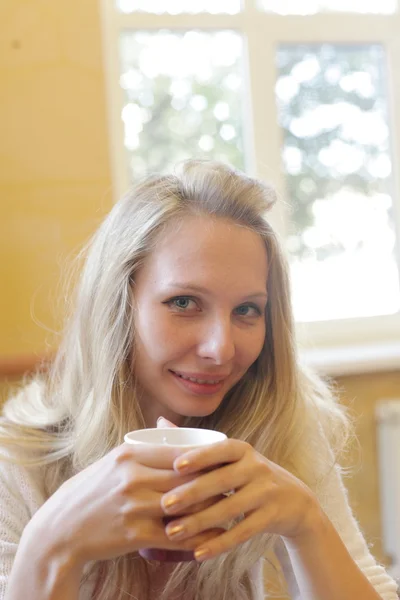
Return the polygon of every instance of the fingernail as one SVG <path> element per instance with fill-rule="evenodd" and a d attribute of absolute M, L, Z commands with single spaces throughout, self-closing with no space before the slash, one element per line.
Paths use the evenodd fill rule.
<path fill-rule="evenodd" d="M 177 538 L 181 536 L 184 532 L 184 527 L 181 523 L 171 527 L 167 527 L 166 532 L 167 536 L 173 538 Z"/>
<path fill-rule="evenodd" d="M 177 496 L 170 496 L 163 500 L 163 504 L 164 508 L 170 509 L 179 506 L 179 500 Z"/>
<path fill-rule="evenodd" d="M 185 459 L 183 460 L 178 460 L 176 464 L 176 468 L 181 471 L 185 470 L 189 468 L 190 464 L 189 460 Z"/>
<path fill-rule="evenodd" d="M 210 552 L 208 548 L 202 548 L 204 549 L 199 549 L 194 552 L 195 559 L 198 560 L 204 560 L 209 557 Z"/>
<path fill-rule="evenodd" d="M 159 418 L 158 416 L 157 423 L 158 424 L 164 424 L 164 425 L 166 424 L 166 420 L 161 416 Z"/>

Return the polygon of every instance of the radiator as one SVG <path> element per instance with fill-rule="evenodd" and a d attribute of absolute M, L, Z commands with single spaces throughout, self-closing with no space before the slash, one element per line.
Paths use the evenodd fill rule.
<path fill-rule="evenodd" d="M 390 561 L 389 573 L 396 579 L 400 578 L 400 399 L 388 399 L 379 402 L 376 409 L 377 427 L 377 443 L 379 479 L 383 548 L 385 553 Z"/>

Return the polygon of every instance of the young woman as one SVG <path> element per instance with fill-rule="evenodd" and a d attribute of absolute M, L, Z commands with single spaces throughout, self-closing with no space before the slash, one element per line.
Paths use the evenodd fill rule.
<path fill-rule="evenodd" d="M 114 206 L 92 240 L 78 287 L 77 301 L 49 376 L 35 379 L 6 403 L 0 425 L 1 464 L 0 511 L 1 549 L 0 600 L 120 600 L 127 599 L 260 600 L 263 596 L 262 565 L 264 556 L 276 558 L 292 598 L 306 600 L 396 600 L 396 584 L 373 559 L 350 509 L 336 457 L 345 444 L 348 425 L 343 410 L 335 402 L 327 386 L 300 366 L 296 351 L 285 259 L 266 215 L 275 201 L 274 191 L 258 181 L 219 163 L 190 161 L 184 164 L 181 174 L 150 178 Z M 152 453 L 122 443 L 125 432 L 155 425 L 160 415 L 176 425 L 216 429 L 227 433 L 228 440 L 178 456 L 167 448 Z M 137 552 L 141 547 L 196 551 L 196 561 L 164 564 L 145 560 Z M 187 514 L 165 525 L 164 516 Z"/>

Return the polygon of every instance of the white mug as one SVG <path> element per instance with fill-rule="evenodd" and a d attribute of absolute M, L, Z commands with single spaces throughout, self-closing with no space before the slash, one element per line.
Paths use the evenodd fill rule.
<path fill-rule="evenodd" d="M 224 440 L 228 437 L 224 433 L 217 431 L 204 429 L 171 427 L 172 428 L 159 428 L 143 429 L 127 433 L 124 437 L 125 442 L 133 445 L 137 444 L 157 447 L 164 446 L 173 447 L 174 449 L 186 451 L 219 442 Z M 146 548 L 139 550 L 139 554 L 145 559 L 150 560 L 177 562 L 184 562 L 194 560 L 194 555 L 192 551 Z M 164 517 L 162 521 L 166 524 L 178 516 L 172 517 Z"/>

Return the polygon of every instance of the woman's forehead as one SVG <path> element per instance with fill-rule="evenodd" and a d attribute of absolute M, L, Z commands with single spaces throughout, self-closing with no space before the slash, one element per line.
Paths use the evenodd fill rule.
<path fill-rule="evenodd" d="M 175 223 L 166 229 L 158 241 L 155 248 L 146 261 L 143 275 L 147 274 L 151 279 L 160 284 L 171 287 L 176 283 L 186 284 L 191 283 L 210 285 L 218 283 L 238 287 L 265 289 L 268 269 L 266 248 L 262 238 L 255 232 L 229 221 L 204 217 L 192 217 L 181 221 L 176 228 Z"/>

